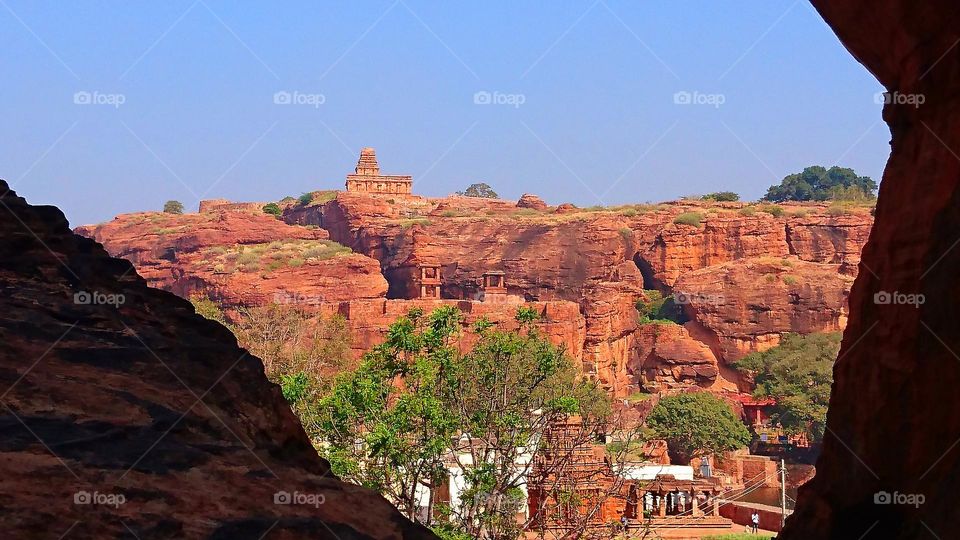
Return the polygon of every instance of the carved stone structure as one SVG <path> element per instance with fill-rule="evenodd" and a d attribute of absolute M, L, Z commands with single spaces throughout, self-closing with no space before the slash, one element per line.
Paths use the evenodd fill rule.
<path fill-rule="evenodd" d="M 441 277 L 441 268 L 439 264 L 429 263 L 421 264 L 417 269 L 417 273 L 415 279 L 415 290 L 419 290 L 419 298 L 425 298 L 440 299 Z"/>
<path fill-rule="evenodd" d="M 680 479 L 670 474 L 658 474 L 651 480 L 645 481 L 618 475 L 604 445 L 595 442 L 579 417 L 572 416 L 563 421 L 555 422 L 545 434 L 543 447 L 534 459 L 528 481 L 528 513 L 532 517 L 530 531 L 542 531 L 555 538 L 563 537 L 576 530 L 588 531 L 593 538 L 616 522 L 628 534 L 641 532 L 648 527 L 652 531 L 670 531 L 683 528 L 723 529 L 732 527 L 731 519 L 719 516 L 721 488 L 717 479 Z"/>
<path fill-rule="evenodd" d="M 381 175 L 374 148 L 364 147 L 361 152 L 354 174 L 348 174 L 346 178 L 346 191 L 353 192 L 377 194 L 408 195 L 412 193 L 412 176 L 404 175 Z"/>
<path fill-rule="evenodd" d="M 507 298 L 507 291 L 505 281 L 505 273 L 502 271 L 492 270 L 483 273 L 480 299 L 485 302 L 506 302 Z"/>

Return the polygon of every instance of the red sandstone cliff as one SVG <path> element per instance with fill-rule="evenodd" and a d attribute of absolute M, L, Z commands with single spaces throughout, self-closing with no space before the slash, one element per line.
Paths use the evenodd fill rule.
<path fill-rule="evenodd" d="M 583 367 L 617 395 L 626 395 L 644 383 L 625 366 L 653 343 L 637 341 L 634 303 L 646 288 L 674 291 L 679 278 L 702 271 L 700 279 L 686 278 L 686 293 L 723 292 L 729 300 L 755 309 L 745 325 L 728 324 L 695 305 L 687 311 L 696 327 L 686 338 L 713 349 L 722 365 L 748 352 L 775 345 L 781 332 L 837 331 L 845 323 L 845 299 L 851 281 L 838 274 L 852 274 L 873 219 L 865 209 L 851 209 L 839 215 L 821 204 L 790 204 L 780 207 L 686 201 L 657 205 L 637 205 L 606 209 L 570 209 L 558 214 L 554 208 L 499 200 L 467 198 L 373 197 L 341 192 L 327 202 L 308 208 L 289 207 L 284 215 L 288 221 L 320 224 L 334 239 L 378 260 L 390 285 L 388 298 L 410 297 L 411 274 L 423 260 L 442 265 L 444 297 L 467 298 L 476 296 L 483 271 L 504 270 L 509 292 L 532 300 L 566 299 L 579 303 L 586 321 Z M 785 258 L 795 269 L 777 272 L 814 288 L 783 286 L 763 280 L 768 277 L 757 264 L 735 273 L 722 265 L 762 257 Z M 681 214 L 699 214 L 700 225 L 675 224 Z M 782 311 L 786 314 L 763 318 L 762 314 Z M 699 359 L 690 358 L 690 366 L 699 366 Z M 701 385 L 712 385 L 714 381 L 700 380 Z"/>
<path fill-rule="evenodd" d="M 737 260 L 686 273 L 674 284 L 675 297 L 682 301 L 693 324 L 707 331 L 716 340 L 709 343 L 719 349 L 720 356 L 729 363 L 749 353 L 777 345 L 782 334 L 789 332 L 806 333 L 840 331 L 845 325 L 847 296 L 854 279 L 839 272 L 839 265 L 817 264 L 793 258 L 762 257 Z"/>
<path fill-rule="evenodd" d="M 277 387 L 266 380 L 260 360 L 238 348 L 232 335 L 224 327 L 197 316 L 187 302 L 169 293 L 148 287 L 128 261 L 111 258 L 99 244 L 71 233 L 61 212 L 52 207 L 30 207 L 0 180 L 0 377 L 4 409 L 0 413 L 0 528 L 8 538 L 243 538 L 271 537 L 296 538 L 433 538 L 429 532 L 405 520 L 387 501 L 369 491 L 340 482 L 329 473 L 329 465 L 319 458 Z M 280 491 L 308 498 L 318 504 L 275 504 Z"/>
<path fill-rule="evenodd" d="M 420 264 L 439 264 L 443 278 L 442 297 L 450 299 L 473 299 L 479 296 L 482 273 L 491 270 L 504 271 L 508 293 L 530 300 L 575 302 L 581 311 L 566 322 L 568 328 L 583 328 L 583 335 L 573 329 L 561 340 L 582 361 L 584 372 L 596 378 L 616 396 L 625 396 L 641 388 L 696 386 L 735 389 L 737 376 L 725 365 L 745 352 L 775 345 L 781 332 L 836 330 L 845 322 L 844 300 L 850 283 L 838 273 L 851 273 L 872 219 L 865 211 L 855 209 L 848 215 L 830 216 L 825 205 L 786 205 L 782 208 L 693 201 L 582 210 L 571 207 L 561 213 L 528 197 L 519 202 L 454 196 L 435 200 L 416 196 L 378 196 L 341 192 L 325 194 L 306 206 L 290 201 L 282 203 L 285 225 L 268 216 L 222 210 L 247 207 L 218 202 L 206 213 L 164 218 L 174 223 L 184 219 L 202 224 L 213 219 L 220 230 L 200 241 L 184 242 L 176 233 L 155 239 L 139 217 L 123 216 L 102 226 L 77 230 L 103 240 L 111 253 L 129 258 L 159 285 L 184 296 L 198 291 L 227 304 L 258 304 L 278 299 L 307 300 L 323 313 L 364 311 L 363 318 L 351 317 L 355 354 L 361 353 L 395 316 L 409 309 L 403 300 L 418 296 L 413 279 Z M 699 356 L 672 355 L 670 370 L 646 352 L 656 347 L 648 332 L 638 332 L 635 302 L 651 287 L 671 292 L 682 277 L 685 293 L 723 294 L 732 303 L 725 307 L 689 306 L 688 332 L 675 338 L 688 342 L 677 350 L 694 351 L 707 346 L 716 358 L 708 370 Z M 292 268 L 238 272 L 215 249 L 235 251 L 238 243 L 264 245 L 289 235 L 304 239 L 328 237 L 355 250 L 354 259 L 337 258 Z M 793 262 L 794 270 L 776 270 L 788 280 L 822 284 L 789 292 L 782 282 L 773 283 L 759 266 L 723 266 L 760 257 L 780 257 Z M 700 225 L 674 223 L 684 214 L 699 214 Z M 739 326 L 723 320 L 725 316 L 743 315 L 752 314 Z M 385 295 L 391 302 L 362 300 Z M 648 358 L 646 366 L 637 366 L 637 358 Z M 655 380 L 644 379 L 643 373 L 656 374 Z M 348 300 L 354 307 L 339 307 Z"/>

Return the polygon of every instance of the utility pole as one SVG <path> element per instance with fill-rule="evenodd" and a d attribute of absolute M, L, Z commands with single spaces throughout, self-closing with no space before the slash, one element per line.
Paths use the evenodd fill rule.
<path fill-rule="evenodd" d="M 781 485 L 781 531 L 785 525 L 786 513 L 786 485 L 785 464 L 785 460 L 781 459 L 780 467 Z"/>

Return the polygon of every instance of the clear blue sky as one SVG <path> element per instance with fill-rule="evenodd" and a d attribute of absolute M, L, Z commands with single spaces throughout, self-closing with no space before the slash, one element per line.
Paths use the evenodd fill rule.
<path fill-rule="evenodd" d="M 165 200 L 177 199 L 194 211 L 199 197 L 271 201 L 310 190 L 340 188 L 362 145 L 376 147 L 384 173 L 413 174 L 416 193 L 440 197 L 478 180 L 490 183 L 504 198 L 537 192 L 549 202 L 585 205 L 651 201 L 729 189 L 751 198 L 762 196 L 767 186 L 809 164 L 842 164 L 879 180 L 889 151 L 887 130 L 873 95 L 882 88 L 846 51 L 806 1 L 774 0 L 523 2 L 516 1 L 228 2 L 218 0 L 118 1 L 0 1 L 0 67 L 5 77 L 0 89 L 0 175 L 33 202 L 59 205 L 74 225 L 108 220 L 118 213 L 160 208 Z M 276 91 L 302 94 L 323 104 L 275 104 Z M 675 104 L 674 94 L 685 91 L 713 104 Z M 476 92 L 490 92 L 491 100 L 523 104 L 475 104 Z"/>

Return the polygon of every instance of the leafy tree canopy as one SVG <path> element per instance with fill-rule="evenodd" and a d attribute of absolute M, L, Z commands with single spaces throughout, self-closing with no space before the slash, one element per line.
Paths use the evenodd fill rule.
<path fill-rule="evenodd" d="M 687 463 L 693 458 L 748 446 L 752 438 L 746 427 L 734 413 L 730 406 L 719 398 L 706 392 L 698 392 L 673 395 L 662 398 L 647 418 L 647 426 L 652 429 L 655 435 L 667 441 L 669 452 L 676 463 Z"/>
<path fill-rule="evenodd" d="M 763 352 L 750 354 L 738 361 L 735 365 L 738 370 L 754 377 L 756 388 L 754 395 L 758 397 L 773 397 L 777 402 L 773 409 L 772 420 L 781 424 L 786 431 L 793 433 L 806 432 L 814 440 L 821 440 L 824 432 L 832 382 L 833 365 L 839 351 L 842 334 L 838 332 L 803 335 L 791 334 L 784 337 L 779 345 Z"/>
<path fill-rule="evenodd" d="M 710 200 L 720 202 L 732 202 L 739 201 L 741 197 L 737 193 L 729 191 L 710 193 L 703 196 L 702 199 L 706 200 Z"/>
<path fill-rule="evenodd" d="M 315 194 L 312 192 L 306 192 L 301 195 L 298 199 L 300 206 L 305 206 L 310 204 L 314 199 Z"/>
<path fill-rule="evenodd" d="M 775 202 L 792 201 L 815 201 L 836 200 L 871 199 L 875 197 L 877 185 L 870 177 L 858 175 L 853 169 L 834 166 L 829 169 L 819 166 L 806 167 L 802 172 L 786 176 L 779 185 L 771 186 L 762 200 Z"/>
<path fill-rule="evenodd" d="M 463 460 L 464 486 L 458 507 L 446 505 L 435 508 L 450 518 L 451 525 L 437 528 L 447 538 L 515 538 L 522 532 L 515 515 L 521 510 L 521 489 L 526 477 L 515 465 L 533 441 L 541 440 L 548 426 L 569 414 L 581 415 L 585 423 L 609 414 L 607 395 L 593 384 L 580 379 L 571 357 L 540 335 L 534 325 L 536 312 L 520 309 L 517 314 L 518 331 L 502 331 L 483 318 L 472 327 L 479 337 L 473 349 L 463 354 L 460 341 L 464 317 L 456 307 L 443 306 L 426 315 L 420 310 L 414 310 L 391 325 L 385 342 L 368 352 L 355 370 L 342 374 L 319 405 L 324 443 L 321 448 L 336 474 L 347 480 L 373 488 L 393 500 L 406 515 L 416 520 L 416 486 L 437 487 L 446 479 L 448 460 Z"/>
<path fill-rule="evenodd" d="M 179 214 L 183 214 L 184 207 L 182 203 L 178 201 L 174 200 L 169 200 L 164 204 L 163 211 L 164 213 Z"/>
<path fill-rule="evenodd" d="M 281 209 L 277 203 L 268 203 L 262 207 L 262 211 L 267 214 L 273 215 L 279 217 L 282 213 Z"/>
<path fill-rule="evenodd" d="M 488 184 L 480 182 L 472 184 L 462 191 L 458 191 L 457 194 L 469 197 L 486 198 L 499 198 L 499 195 Z"/>
<path fill-rule="evenodd" d="M 651 289 L 643 291 L 647 299 L 641 299 L 636 302 L 635 306 L 639 313 L 640 324 L 657 323 L 663 323 L 684 322 L 683 314 L 680 306 L 675 303 L 672 295 L 665 296 L 658 290 Z"/>

